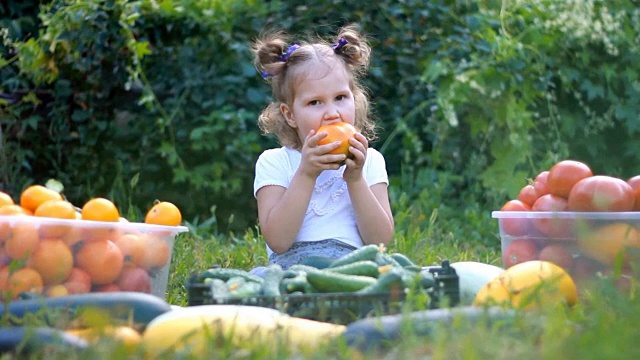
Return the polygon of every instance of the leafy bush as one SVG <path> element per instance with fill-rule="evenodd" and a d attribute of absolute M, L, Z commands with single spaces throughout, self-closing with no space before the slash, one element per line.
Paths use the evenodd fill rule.
<path fill-rule="evenodd" d="M 401 187 L 394 198 L 427 215 L 437 209 L 440 221 L 465 214 L 464 206 L 485 215 L 517 192 L 527 180 L 563 157 L 586 161 L 595 171 L 624 178 L 640 173 L 638 136 L 638 72 L 634 69 L 638 51 L 639 12 L 630 0 L 471 2 L 406 0 L 359 4 L 357 10 L 346 0 L 310 3 L 302 1 L 192 1 L 57 0 L 43 3 L 36 21 L 34 3 L 13 4 L 2 20 L 10 31 L 0 67 L 2 116 L 1 187 L 15 194 L 27 184 L 55 177 L 67 186 L 65 194 L 78 204 L 95 195 L 113 197 L 125 213 L 136 214 L 158 196 L 179 204 L 187 218 L 198 222 L 214 217 L 216 226 L 239 230 L 255 224 L 255 201 L 252 196 L 253 164 L 261 150 L 276 145 L 274 139 L 260 136 L 254 120 L 268 100 L 268 89 L 254 70 L 248 46 L 263 28 L 278 27 L 294 33 L 332 34 L 337 27 L 356 21 L 371 38 L 374 54 L 367 83 L 381 127 L 379 140 L 372 144 L 385 154 L 393 184 Z M 477 237 L 490 237 L 483 230 Z"/>

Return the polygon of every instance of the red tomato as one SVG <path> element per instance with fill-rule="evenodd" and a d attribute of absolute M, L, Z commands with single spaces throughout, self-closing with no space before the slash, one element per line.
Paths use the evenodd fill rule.
<path fill-rule="evenodd" d="M 536 191 L 538 197 L 542 196 L 543 195 L 549 194 L 549 189 L 547 183 L 549 171 L 543 171 L 537 175 L 535 179 L 533 184 Z"/>
<path fill-rule="evenodd" d="M 562 219 L 555 217 L 551 214 L 543 218 L 533 218 L 531 220 L 536 229 L 546 236 L 552 238 L 564 238 L 570 236 L 571 232 L 571 219 Z M 568 202 L 565 198 L 551 194 L 547 194 L 538 198 L 532 207 L 532 211 L 547 212 L 560 212 L 567 211 Z"/>
<path fill-rule="evenodd" d="M 524 218 L 501 218 L 500 221 L 500 226 L 504 233 L 508 235 L 515 236 L 522 236 L 527 234 L 529 221 Z M 531 207 L 525 203 L 519 200 L 509 200 L 502 206 L 501 211 L 531 211 Z"/>
<path fill-rule="evenodd" d="M 546 246 L 540 251 L 539 256 L 539 260 L 548 261 L 553 263 L 568 271 L 572 268 L 574 260 L 573 259 L 573 255 L 565 246 L 558 244 L 551 244 Z"/>
<path fill-rule="evenodd" d="M 568 202 L 568 207 L 570 211 L 605 211 L 609 212 L 632 211 L 634 207 L 635 199 L 635 195 L 632 187 L 628 183 L 621 179 L 609 176 L 599 175 L 583 179 L 575 184 L 569 195 Z"/>
<path fill-rule="evenodd" d="M 518 195 L 517 199 L 525 203 L 530 206 L 537 200 L 538 196 L 536 192 L 535 187 L 531 184 L 524 186 L 520 191 Z"/>
<path fill-rule="evenodd" d="M 573 186 L 579 181 L 585 178 L 593 176 L 591 169 L 585 164 L 581 162 L 572 160 L 564 160 L 555 164 L 549 171 L 547 181 L 547 185 L 551 194 L 567 198 Z"/>
<path fill-rule="evenodd" d="M 533 260 L 537 260 L 538 256 L 538 249 L 536 244 L 532 240 L 524 238 L 518 238 L 508 243 L 504 251 L 503 257 L 503 261 L 506 269 L 514 265 L 527 261 Z"/>
<path fill-rule="evenodd" d="M 634 211 L 640 211 L 640 175 L 637 175 L 627 180 L 627 183 L 631 186 L 634 191 L 635 197 L 634 204 Z"/>

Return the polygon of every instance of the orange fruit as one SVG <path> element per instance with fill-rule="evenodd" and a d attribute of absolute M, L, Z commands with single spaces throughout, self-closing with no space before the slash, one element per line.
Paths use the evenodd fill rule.
<path fill-rule="evenodd" d="M 325 132 L 329 134 L 318 142 L 318 145 L 323 145 L 339 141 L 341 142 L 340 146 L 336 149 L 328 153 L 333 154 L 343 154 L 347 156 L 349 155 L 349 139 L 353 138 L 357 131 L 352 125 L 344 122 L 335 122 L 320 127 L 316 133 Z"/>
<path fill-rule="evenodd" d="M 67 290 L 69 294 L 75 294 L 86 293 L 90 292 L 91 288 L 91 277 L 86 271 L 81 269 L 77 267 L 73 267 L 68 277 L 63 284 Z"/>
<path fill-rule="evenodd" d="M 37 294 L 41 294 L 43 290 L 43 281 L 39 273 L 35 270 L 28 267 L 27 267 L 16 270 L 15 272 L 9 274 L 6 290 L 15 300 L 21 292 L 29 292 Z"/>
<path fill-rule="evenodd" d="M 74 206 L 69 202 L 65 200 L 55 200 L 48 200 L 38 206 L 34 213 L 35 216 L 42 217 L 64 219 L 76 219 L 76 211 Z M 69 231 L 72 225 L 68 224 L 52 224 L 44 223 L 40 225 L 39 232 L 41 237 L 58 237 L 62 236 Z"/>
<path fill-rule="evenodd" d="M 12 204 L 14 205 L 6 205 L 0 206 L 0 216 L 7 216 L 26 215 L 30 215 L 27 210 L 18 205 Z M 9 221 L 5 220 L 0 220 L 0 242 L 4 241 L 10 234 L 10 225 Z"/>
<path fill-rule="evenodd" d="M 61 200 L 63 199 L 60 193 L 41 185 L 31 185 L 24 190 L 21 194 L 20 199 L 20 205 L 30 211 L 34 213 L 38 206 L 48 200 Z"/>
<path fill-rule="evenodd" d="M 117 208 L 113 202 L 109 199 L 103 198 L 97 197 L 99 198 L 94 198 L 86 202 L 82 209 L 82 219 L 85 220 L 106 221 L 115 222 L 119 221 L 120 216 Z"/>
<path fill-rule="evenodd" d="M 10 195 L 4 192 L 0 191 L 0 206 L 9 205 L 14 205 L 15 203 Z"/>
<path fill-rule="evenodd" d="M 169 244 L 161 238 L 150 234 L 148 234 L 142 237 L 145 243 L 145 248 L 144 257 L 141 264 L 139 264 L 143 269 L 148 270 L 155 268 L 160 268 L 164 266 L 169 262 L 171 255 L 171 248 Z"/>
<path fill-rule="evenodd" d="M 147 252 L 145 235 L 141 234 L 125 234 L 117 238 L 114 242 L 120 249 L 124 257 L 124 266 L 127 268 L 140 266 L 143 264 Z"/>
<path fill-rule="evenodd" d="M 79 222 L 69 228 L 67 232 L 61 236 L 62 240 L 71 248 L 82 240 L 82 234 L 83 228 Z M 75 220 L 81 220 L 81 213 L 76 211 L 76 215 Z"/>
<path fill-rule="evenodd" d="M 164 201 L 160 201 L 155 203 L 145 216 L 145 223 L 150 224 L 173 226 L 178 226 L 182 221 L 182 216 L 180 211 L 177 206 L 170 202 Z"/>
<path fill-rule="evenodd" d="M 36 249 L 39 242 L 39 237 L 38 230 L 35 224 L 27 221 L 19 221 L 10 229 L 11 233 L 5 242 L 5 250 L 8 256 L 14 259 L 24 259 L 32 254 Z"/>
<path fill-rule="evenodd" d="M 29 259 L 29 266 L 39 272 L 43 280 L 44 285 L 53 285 L 60 284 L 67 279 L 70 274 L 73 267 L 73 255 L 69 247 L 60 239 L 52 238 L 54 239 L 45 239 L 41 240 L 38 246 Z"/>
<path fill-rule="evenodd" d="M 121 272 L 123 267 L 124 259 L 122 252 L 111 240 L 98 240 L 91 242 L 87 242 L 80 248 L 76 254 L 76 265 L 85 271 L 89 274 L 93 285 L 103 285 L 112 283 L 117 279 Z"/>

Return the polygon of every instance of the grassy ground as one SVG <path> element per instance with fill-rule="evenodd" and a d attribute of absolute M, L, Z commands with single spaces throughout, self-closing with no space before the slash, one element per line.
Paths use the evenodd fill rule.
<path fill-rule="evenodd" d="M 362 351 L 348 345 L 340 338 L 321 348 L 309 352 L 295 353 L 284 347 L 274 349 L 255 339 L 239 345 L 224 337 L 211 335 L 209 352 L 204 358 L 223 359 L 462 359 L 634 359 L 640 357 L 640 326 L 640 306 L 634 280 L 624 291 L 616 290 L 607 280 L 587 291 L 582 291 L 579 303 L 572 308 L 551 306 L 535 312 L 519 313 L 510 318 L 489 322 L 484 318 L 474 323 L 461 316 L 447 326 L 416 321 L 413 315 L 404 316 L 397 338 L 390 344 L 382 349 Z M 414 201 L 410 207 L 402 198 L 395 199 L 396 237 L 388 251 L 403 253 L 420 265 L 439 265 L 442 260 L 459 261 L 469 260 L 501 265 L 497 223 L 488 210 L 475 205 L 459 206 L 430 206 L 441 202 L 437 199 Z M 188 224 L 191 231 L 177 236 L 174 248 L 166 300 L 173 305 L 188 306 L 187 283 L 190 275 L 215 265 L 246 270 L 256 265 L 266 265 L 266 250 L 257 228 L 251 228 L 240 234 L 219 234 L 205 223 L 201 224 Z M 100 359 L 127 358 L 146 359 L 140 346 L 127 354 L 120 345 L 105 341 L 93 346 L 87 353 L 51 348 L 32 354 L 31 358 Z M 167 354 L 161 358 L 176 359 L 203 358 L 186 351 Z M 405 308 L 405 313 L 424 313 L 425 307 Z M 4 354 L 1 359 L 12 359 L 14 355 Z M 273 344 L 274 339 L 269 339 L 266 343 Z"/>

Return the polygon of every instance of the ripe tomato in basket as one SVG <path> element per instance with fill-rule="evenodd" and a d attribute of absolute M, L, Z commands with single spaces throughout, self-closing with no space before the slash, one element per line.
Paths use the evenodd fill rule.
<path fill-rule="evenodd" d="M 632 187 L 625 181 L 621 179 L 609 176 L 601 175 L 584 178 L 574 185 L 568 197 L 568 210 L 573 211 L 593 211 L 614 212 L 633 211 L 635 200 L 635 195 Z"/>
<path fill-rule="evenodd" d="M 585 178 L 593 176 L 593 174 L 589 166 L 581 162 L 572 160 L 563 160 L 552 166 L 547 177 L 547 185 L 551 194 L 567 198 L 571 190 L 576 183 Z"/>
<path fill-rule="evenodd" d="M 547 217 L 530 219 L 532 223 L 537 230 L 544 235 L 550 238 L 563 238 L 571 236 L 572 220 L 559 218 L 553 214 L 551 214 Z M 551 194 L 547 194 L 539 198 L 532 207 L 532 211 L 547 212 L 556 213 L 566 211 L 568 207 L 567 201 L 565 198 Z"/>
<path fill-rule="evenodd" d="M 538 248 L 535 242 L 532 240 L 524 238 L 519 238 L 512 241 L 507 244 L 503 254 L 503 261 L 506 269 L 514 265 L 527 261 L 534 260 L 538 260 Z"/>
<path fill-rule="evenodd" d="M 632 188 L 634 192 L 634 211 L 640 211 L 640 175 L 637 175 L 627 180 L 627 182 Z"/>
<path fill-rule="evenodd" d="M 500 221 L 500 226 L 503 232 L 508 235 L 515 236 L 522 236 L 527 234 L 529 226 L 529 220 L 525 218 L 501 218 Z M 501 211 L 531 211 L 531 206 L 519 200 L 509 200 L 502 206 Z"/>

